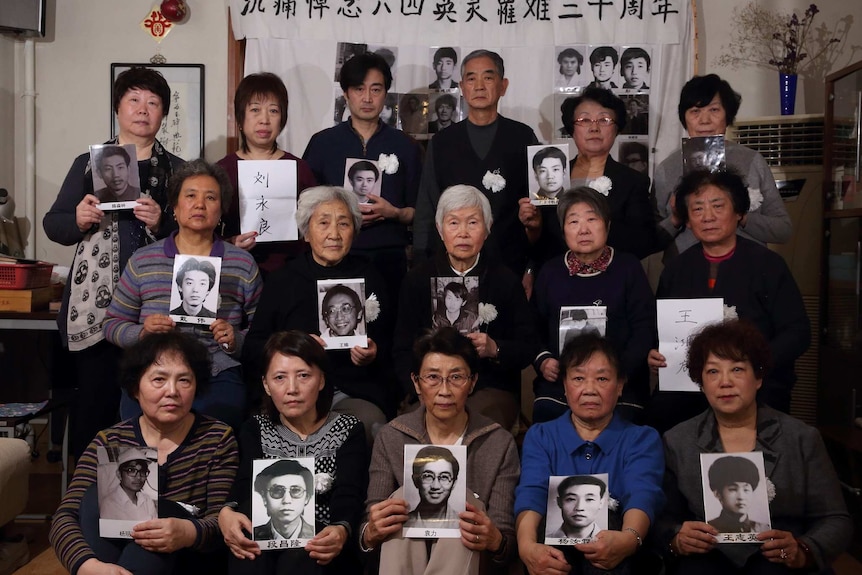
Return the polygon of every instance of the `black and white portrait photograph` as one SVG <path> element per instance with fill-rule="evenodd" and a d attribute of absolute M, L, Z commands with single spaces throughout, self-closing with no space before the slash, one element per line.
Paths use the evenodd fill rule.
<path fill-rule="evenodd" d="M 726 157 L 724 135 L 715 136 L 691 137 L 682 139 L 683 169 L 684 175 L 696 170 L 707 170 L 711 172 L 722 171 L 726 168 Z"/>
<path fill-rule="evenodd" d="M 651 81 L 651 55 L 649 46 L 630 46 L 628 47 L 623 47 L 619 62 L 620 72 L 623 81 L 622 88 L 633 90 L 649 90 Z"/>
<path fill-rule="evenodd" d="M 333 86 L 333 93 L 334 104 L 333 113 L 333 123 L 337 125 L 346 120 L 350 117 L 350 111 L 343 92 L 339 86 Z"/>
<path fill-rule="evenodd" d="M 178 254 L 174 258 L 173 277 L 170 305 L 170 316 L 175 322 L 208 325 L 212 324 L 217 316 L 221 265 L 221 258 L 206 256 L 193 256 Z"/>
<path fill-rule="evenodd" d="M 148 447 L 109 447 L 99 446 L 97 450 L 97 491 L 98 492 L 100 536 L 112 538 L 130 538 L 133 527 L 141 522 L 157 518 L 158 480 L 157 449 Z"/>
<path fill-rule="evenodd" d="M 411 538 L 460 538 L 459 514 L 466 510 L 466 445 L 405 445 L 404 468 L 404 495 L 410 510 L 402 531 L 403 536 Z"/>
<path fill-rule="evenodd" d="M 346 158 L 345 163 L 345 174 L 344 187 L 349 190 L 353 191 L 359 203 L 364 204 L 369 202 L 369 193 L 380 197 L 382 182 L 381 173 L 376 161 L 356 158 Z"/>
<path fill-rule="evenodd" d="M 321 338 L 327 343 L 327 349 L 348 349 L 355 346 L 367 347 L 367 340 L 366 321 L 364 309 L 365 295 L 365 278 L 348 278 L 350 279 L 318 280 L 318 300 Z"/>
<path fill-rule="evenodd" d="M 571 136 L 564 126 L 562 121 L 561 108 L 566 99 L 580 94 L 577 91 L 573 93 L 554 92 L 553 97 L 553 105 L 551 117 L 547 120 L 553 125 L 553 130 L 552 141 L 559 143 L 565 142 L 568 147 L 569 142 L 573 142 Z"/>
<path fill-rule="evenodd" d="M 593 541 L 599 532 L 608 529 L 609 496 L 608 485 L 608 473 L 594 475 L 554 476 L 549 477 L 549 483 L 545 533 L 545 545 L 575 545 Z"/>
<path fill-rule="evenodd" d="M 557 205 L 559 194 L 569 187 L 569 171 L 568 144 L 559 144 L 561 145 L 528 146 L 527 151 L 528 177 L 528 186 L 531 202 L 535 205 Z"/>
<path fill-rule="evenodd" d="M 398 118 L 397 114 L 399 94 L 392 92 L 387 92 L 382 109 L 380 113 L 380 120 L 391 127 L 398 127 Z"/>
<path fill-rule="evenodd" d="M 434 306 L 431 326 L 435 329 L 442 327 L 453 327 L 463 334 L 478 332 L 480 319 L 478 313 L 479 295 L 479 277 L 475 276 L 455 277 L 432 277 L 430 281 Z"/>
<path fill-rule="evenodd" d="M 647 139 L 638 139 L 636 140 L 620 140 L 618 147 L 618 161 L 622 164 L 638 172 L 649 175 L 649 148 Z"/>
<path fill-rule="evenodd" d="M 430 83 L 427 88 L 436 91 L 453 91 L 458 89 L 458 85 L 460 81 L 460 48 L 446 46 L 444 47 L 434 47 L 430 48 L 432 71 L 429 79 Z"/>
<path fill-rule="evenodd" d="M 114 144 L 90 145 L 90 165 L 94 194 L 100 202 L 99 207 L 102 211 L 121 209 L 133 209 L 137 204 L 137 199 L 141 196 L 140 180 L 135 148 L 135 144 L 118 145 Z"/>
<path fill-rule="evenodd" d="M 429 101 L 429 94 L 413 93 L 408 93 L 401 96 L 398 107 L 398 112 L 401 125 L 401 130 L 408 134 L 427 139 L 428 129 Z"/>
<path fill-rule="evenodd" d="M 553 64 L 554 68 L 554 88 L 560 91 L 567 92 L 572 92 L 585 85 L 590 81 L 586 79 L 584 63 L 586 50 L 586 46 L 581 45 L 573 46 L 559 46 L 555 48 L 556 56 Z"/>
<path fill-rule="evenodd" d="M 590 46 L 589 64 L 590 68 L 589 86 L 610 89 L 620 88 L 618 71 L 619 55 L 617 47 L 605 45 L 603 46 Z"/>
<path fill-rule="evenodd" d="M 626 125 L 620 134 L 627 135 L 647 135 L 649 128 L 649 94 L 620 94 L 619 98 L 624 102 L 626 110 Z"/>
<path fill-rule="evenodd" d="M 395 72 L 398 53 L 398 47 L 393 45 L 382 45 L 368 44 L 366 51 L 378 55 L 384 59 L 392 72 L 394 77 L 396 76 Z"/>
<path fill-rule="evenodd" d="M 560 312 L 559 335 L 559 347 L 561 351 L 570 340 L 581 335 L 593 333 L 602 336 L 606 336 L 607 314 L 607 306 L 562 306 Z"/>
<path fill-rule="evenodd" d="M 302 547 L 315 536 L 315 522 L 314 457 L 287 459 L 261 459 L 253 461 L 252 506 L 252 519 L 253 540 L 259 544 L 262 551 L 295 547 Z"/>
<path fill-rule="evenodd" d="M 431 117 L 428 123 L 428 134 L 434 134 L 460 121 L 463 108 L 460 96 L 456 93 L 439 93 L 430 95 L 430 101 Z"/>
<path fill-rule="evenodd" d="M 356 55 L 367 53 L 368 49 L 368 45 L 363 43 L 351 43 L 339 42 L 336 47 L 336 56 L 334 76 L 333 80 L 337 83 L 339 82 L 341 66 L 346 62 Z"/>
<path fill-rule="evenodd" d="M 719 531 L 718 543 L 740 543 L 757 541 L 751 537 L 737 536 L 741 534 L 755 534 L 771 529 L 766 475 L 762 451 L 738 453 L 704 453 L 700 454 L 705 516 L 704 520 Z"/>

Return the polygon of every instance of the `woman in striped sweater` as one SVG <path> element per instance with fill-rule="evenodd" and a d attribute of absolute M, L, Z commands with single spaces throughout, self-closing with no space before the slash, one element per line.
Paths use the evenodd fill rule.
<path fill-rule="evenodd" d="M 195 399 L 194 409 L 228 423 L 236 430 L 243 421 L 246 402 L 240 359 L 247 329 L 254 315 L 262 285 L 255 260 L 248 252 L 222 240 L 214 234 L 216 226 L 230 204 L 232 188 L 223 169 L 200 159 L 188 163 L 175 170 L 170 186 L 168 199 L 178 226 L 178 231 L 164 239 L 136 251 L 130 260 L 115 290 L 103 324 L 106 340 L 122 348 L 127 348 L 147 334 L 178 330 L 192 335 L 206 345 L 212 357 L 212 384 L 208 392 Z M 171 319 L 174 258 L 179 255 L 221 257 L 221 269 L 217 302 L 216 318 L 210 325 L 194 323 L 179 323 Z M 121 399 L 121 417 L 125 419 L 140 414 L 140 408 L 126 393 Z M 197 317 L 204 317 L 204 306 L 198 302 L 201 312 Z M 214 273 L 208 278 L 210 290 L 213 285 Z M 211 275 L 198 270 L 199 275 Z"/>
<path fill-rule="evenodd" d="M 126 352 L 122 364 L 121 384 L 125 392 L 139 401 L 143 415 L 122 422 L 98 433 L 79 460 L 73 478 L 52 522 L 50 540 L 58 557 L 72 575 L 91 575 L 105 573 L 120 575 L 166 574 L 193 572 L 213 557 L 204 553 L 219 544 L 218 513 L 226 499 L 238 467 L 237 444 L 231 429 L 223 423 L 191 411 L 192 401 L 210 382 L 210 360 L 207 348 L 188 336 L 171 331 L 146 337 Z M 130 540 L 101 538 L 99 534 L 99 508 L 97 488 L 97 448 L 102 447 L 118 448 L 131 446 L 156 448 L 158 455 L 158 518 L 135 524 Z"/>

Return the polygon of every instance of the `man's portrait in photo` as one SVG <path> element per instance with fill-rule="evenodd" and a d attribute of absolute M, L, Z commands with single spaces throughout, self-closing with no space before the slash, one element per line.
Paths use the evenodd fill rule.
<path fill-rule="evenodd" d="M 633 140 L 634 141 L 621 141 L 619 145 L 619 162 L 628 167 L 644 174 L 648 174 L 649 166 L 649 148 L 645 142 Z"/>
<path fill-rule="evenodd" d="M 398 112 L 401 124 L 401 128 L 404 132 L 414 136 L 423 137 L 427 139 L 428 125 L 429 95 L 427 94 L 408 93 L 402 95 L 398 107 Z"/>
<path fill-rule="evenodd" d="M 608 528 L 608 474 L 582 475 L 563 477 L 551 477 L 549 483 L 549 501 L 546 519 L 546 544 L 561 544 L 560 540 L 574 539 L 581 543 L 593 540 L 599 532 Z M 555 519 L 559 513 L 560 519 Z"/>
<path fill-rule="evenodd" d="M 620 134 L 629 135 L 640 135 L 644 136 L 648 134 L 649 126 L 649 94 L 623 94 L 618 97 L 625 103 L 626 111 L 626 125 Z"/>
<path fill-rule="evenodd" d="M 99 506 L 100 534 L 105 537 L 118 537 L 131 538 L 129 531 L 138 523 L 157 518 L 157 501 L 158 497 L 157 482 L 157 454 L 155 448 L 125 447 L 108 448 L 99 447 L 97 451 L 97 487 Z"/>
<path fill-rule="evenodd" d="M 432 90 L 451 91 L 457 89 L 459 81 L 458 70 L 458 64 L 459 58 L 458 49 L 454 47 L 441 47 L 434 49 L 433 47 L 432 64 L 435 79 L 429 84 L 428 88 Z"/>
<path fill-rule="evenodd" d="M 367 340 L 364 307 L 365 278 L 353 278 L 355 279 L 318 280 L 318 288 L 320 311 L 320 324 L 321 336 L 327 344 L 327 348 L 346 349 L 357 345 L 363 347 L 367 345 Z"/>
<path fill-rule="evenodd" d="M 459 522 L 459 513 L 466 509 L 466 486 L 461 478 L 466 470 L 466 450 L 465 446 L 407 445 L 405 449 L 405 495 L 411 508 L 404 528 L 406 537 L 424 536 L 425 530 L 432 530 L 437 534 L 433 537 L 460 537 Z M 456 449 L 461 453 L 456 457 Z"/>
<path fill-rule="evenodd" d="M 178 254 L 175 258 L 174 264 L 173 277 L 176 289 L 172 290 L 170 316 L 176 321 L 191 323 L 208 324 L 215 320 L 217 313 L 218 296 L 221 262 L 221 258 L 201 256 L 191 256 Z"/>
<path fill-rule="evenodd" d="M 581 74 L 584 59 L 583 54 L 583 47 L 569 47 L 561 47 L 556 57 L 555 76 L 555 88 L 565 91 L 572 91 L 584 84 Z"/>
<path fill-rule="evenodd" d="M 352 158 L 345 159 L 345 178 L 344 187 L 353 190 L 360 204 L 368 203 L 369 199 L 368 194 L 380 195 L 382 184 L 380 171 L 375 161 Z"/>
<path fill-rule="evenodd" d="M 139 175 L 134 144 L 129 144 L 124 146 L 108 144 L 90 146 L 91 166 L 94 194 L 102 204 L 122 202 L 130 202 L 124 207 L 132 208 L 141 194 L 139 186 Z"/>
<path fill-rule="evenodd" d="M 533 174 L 528 184 L 532 203 L 536 205 L 552 205 L 557 203 L 559 194 L 569 186 L 567 145 L 529 146 L 527 150 L 529 168 L 528 173 Z"/>
<path fill-rule="evenodd" d="M 589 57 L 591 68 L 593 75 L 593 80 L 588 86 L 610 89 L 619 88 L 613 81 L 614 75 L 619 58 L 617 50 L 611 46 L 600 46 L 593 49 Z"/>
<path fill-rule="evenodd" d="M 281 540 L 296 541 L 309 540 L 315 536 L 314 513 L 315 498 L 313 468 L 314 458 L 299 458 L 297 459 L 271 459 L 255 460 L 252 465 L 255 476 L 253 483 L 252 506 L 253 541 Z"/>
<path fill-rule="evenodd" d="M 749 452 L 732 454 L 701 454 L 701 470 L 705 479 L 704 492 L 704 507 L 706 521 L 721 533 L 758 533 L 771 529 L 767 494 L 765 486 L 765 471 L 762 452 Z"/>
<path fill-rule="evenodd" d="M 604 337 L 606 333 L 607 315 L 607 306 L 562 306 L 560 313 L 559 336 L 559 349 L 563 350 L 566 344 L 573 339 L 581 335 L 594 334 Z"/>
<path fill-rule="evenodd" d="M 620 58 L 620 71 L 624 81 L 622 86 L 624 89 L 647 90 L 649 89 L 651 66 L 651 58 L 649 52 L 645 49 L 641 47 L 628 47 L 623 52 Z"/>
<path fill-rule="evenodd" d="M 428 130 L 429 134 L 436 133 L 456 123 L 460 118 L 458 99 L 455 94 L 447 93 L 444 93 L 431 96 L 431 104 L 434 111 L 434 115 L 432 119 L 428 124 Z"/>

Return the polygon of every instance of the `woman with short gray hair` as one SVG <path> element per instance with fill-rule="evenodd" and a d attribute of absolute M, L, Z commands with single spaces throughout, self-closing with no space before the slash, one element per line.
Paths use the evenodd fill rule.
<path fill-rule="evenodd" d="M 413 342 L 429 328 L 452 325 L 471 340 L 480 357 L 479 378 L 475 391 L 467 401 L 467 407 L 496 421 L 506 429 L 511 429 L 518 416 L 520 403 L 520 372 L 535 357 L 537 340 L 533 316 L 519 279 L 507 267 L 484 248 L 493 220 L 490 203 L 483 193 L 470 185 L 455 185 L 446 189 L 439 199 L 435 219 L 437 229 L 445 248 L 409 272 L 402 284 L 393 350 L 396 374 L 403 393 L 413 402 L 417 399 L 410 375 Z M 464 286 L 460 292 L 463 297 L 456 297 L 452 284 Z M 451 306 L 450 315 L 445 312 L 447 304 Z"/>
<path fill-rule="evenodd" d="M 310 246 L 310 251 L 302 254 L 268 277 L 260 300 L 259 313 L 249 332 L 243 356 L 244 363 L 256 379 L 261 376 L 261 359 L 265 343 L 272 333 L 294 329 L 313 335 L 326 348 L 326 343 L 321 336 L 368 335 L 367 346 L 354 346 L 346 348 L 327 347 L 332 369 L 328 375 L 334 379 L 336 390 L 332 408 L 335 412 L 352 414 L 363 422 L 369 443 L 378 429 L 393 415 L 398 402 L 391 389 L 383 362 L 389 355 L 395 303 L 388 297 L 385 281 L 367 259 L 350 253 L 353 241 L 361 226 L 362 218 L 354 192 L 339 187 L 317 186 L 305 190 L 298 199 L 296 217 L 299 233 Z M 342 303 L 333 311 L 322 310 L 319 295 L 328 283 L 332 289 L 349 290 L 363 279 L 365 292 L 358 310 L 354 301 Z M 372 294 L 380 311 L 375 314 L 365 305 Z M 344 283 L 332 282 L 326 280 L 344 280 Z"/>

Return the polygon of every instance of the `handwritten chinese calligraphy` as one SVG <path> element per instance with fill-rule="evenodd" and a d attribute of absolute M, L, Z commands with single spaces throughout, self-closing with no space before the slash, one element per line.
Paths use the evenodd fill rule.
<path fill-rule="evenodd" d="M 719 298 L 701 298 L 699 299 L 679 299 L 657 300 L 659 351 L 665 358 L 667 366 L 659 370 L 659 389 L 667 391 L 686 391 L 699 392 L 699 388 L 688 376 L 685 359 L 688 349 L 689 338 L 698 328 L 707 323 L 723 320 L 723 300 Z"/>
<path fill-rule="evenodd" d="M 299 239 L 294 216 L 296 208 L 297 187 L 296 162 L 291 160 L 277 161 L 239 161 L 238 166 L 238 178 L 240 213 L 240 229 L 242 233 L 252 231 L 257 232 L 256 242 L 288 241 Z"/>

